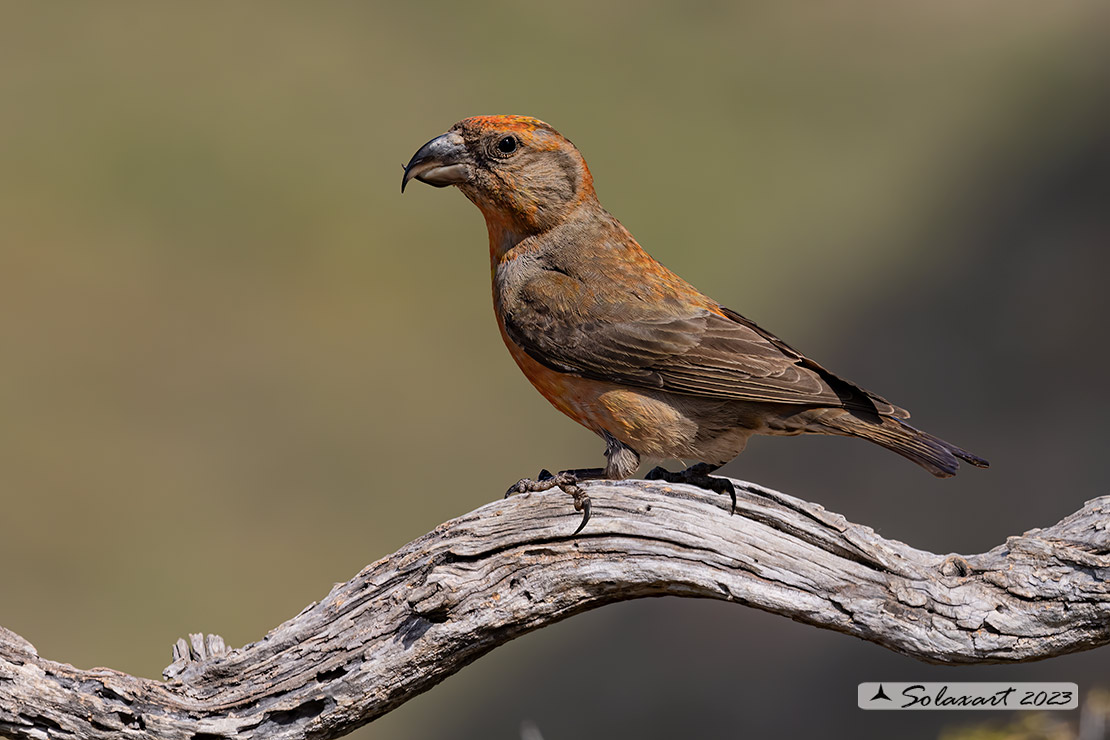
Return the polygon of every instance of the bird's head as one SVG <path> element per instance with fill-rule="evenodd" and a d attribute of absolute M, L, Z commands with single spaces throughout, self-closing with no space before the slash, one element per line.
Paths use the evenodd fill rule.
<path fill-rule="evenodd" d="M 412 178 L 437 187 L 456 186 L 484 213 L 491 232 L 510 232 L 520 237 L 544 231 L 559 223 L 578 206 L 595 198 L 591 175 L 582 156 L 572 143 L 543 121 L 524 116 L 480 116 L 461 120 L 445 133 L 433 139 L 418 150 L 405 168 L 402 191 Z"/>

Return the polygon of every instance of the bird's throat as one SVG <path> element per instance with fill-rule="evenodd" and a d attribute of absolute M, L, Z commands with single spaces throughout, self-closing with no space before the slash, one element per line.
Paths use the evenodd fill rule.
<path fill-rule="evenodd" d="M 537 243 L 539 234 L 524 230 L 511 220 L 501 218 L 496 214 L 486 214 L 486 220 L 489 239 L 491 266 L 495 269 L 498 264 L 504 260 L 511 258 L 521 251 L 527 251 L 530 244 Z"/>

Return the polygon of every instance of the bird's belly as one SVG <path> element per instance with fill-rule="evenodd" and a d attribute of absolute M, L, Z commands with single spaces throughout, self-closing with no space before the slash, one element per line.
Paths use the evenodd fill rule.
<path fill-rule="evenodd" d="M 528 380 L 552 405 L 567 416 L 598 434 L 608 431 L 628 443 L 615 429 L 611 428 L 617 422 L 610 409 L 602 400 L 605 395 L 622 390 L 618 385 L 586 379 L 552 370 L 531 358 L 528 354 L 505 337 L 505 342 L 512 356 Z"/>
<path fill-rule="evenodd" d="M 755 430 L 738 425 L 730 404 L 657 391 L 643 390 L 557 372 L 536 361 L 506 338 L 506 346 L 525 375 L 538 391 L 561 412 L 596 433 L 607 432 L 646 458 L 693 460 L 715 463 L 726 463 L 741 452 L 748 438 Z"/>
<path fill-rule="evenodd" d="M 754 430 L 739 423 L 731 403 L 655 391 L 650 391 L 614 386 L 600 394 L 598 401 L 609 421 L 608 431 L 646 458 L 694 461 L 723 464 L 740 454 Z"/>

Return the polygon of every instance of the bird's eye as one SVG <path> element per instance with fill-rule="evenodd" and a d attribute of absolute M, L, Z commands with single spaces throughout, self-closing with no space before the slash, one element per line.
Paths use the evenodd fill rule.
<path fill-rule="evenodd" d="M 499 153 L 503 155 L 511 155 L 518 149 L 518 141 L 515 136 L 508 135 L 503 137 L 498 141 L 496 146 Z"/>

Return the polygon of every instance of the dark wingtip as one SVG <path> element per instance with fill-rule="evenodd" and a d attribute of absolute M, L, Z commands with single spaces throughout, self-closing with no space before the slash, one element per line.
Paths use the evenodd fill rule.
<path fill-rule="evenodd" d="M 988 461 L 965 451 L 956 449 L 952 451 L 956 454 L 956 456 L 974 466 L 983 469 L 991 467 Z"/>

